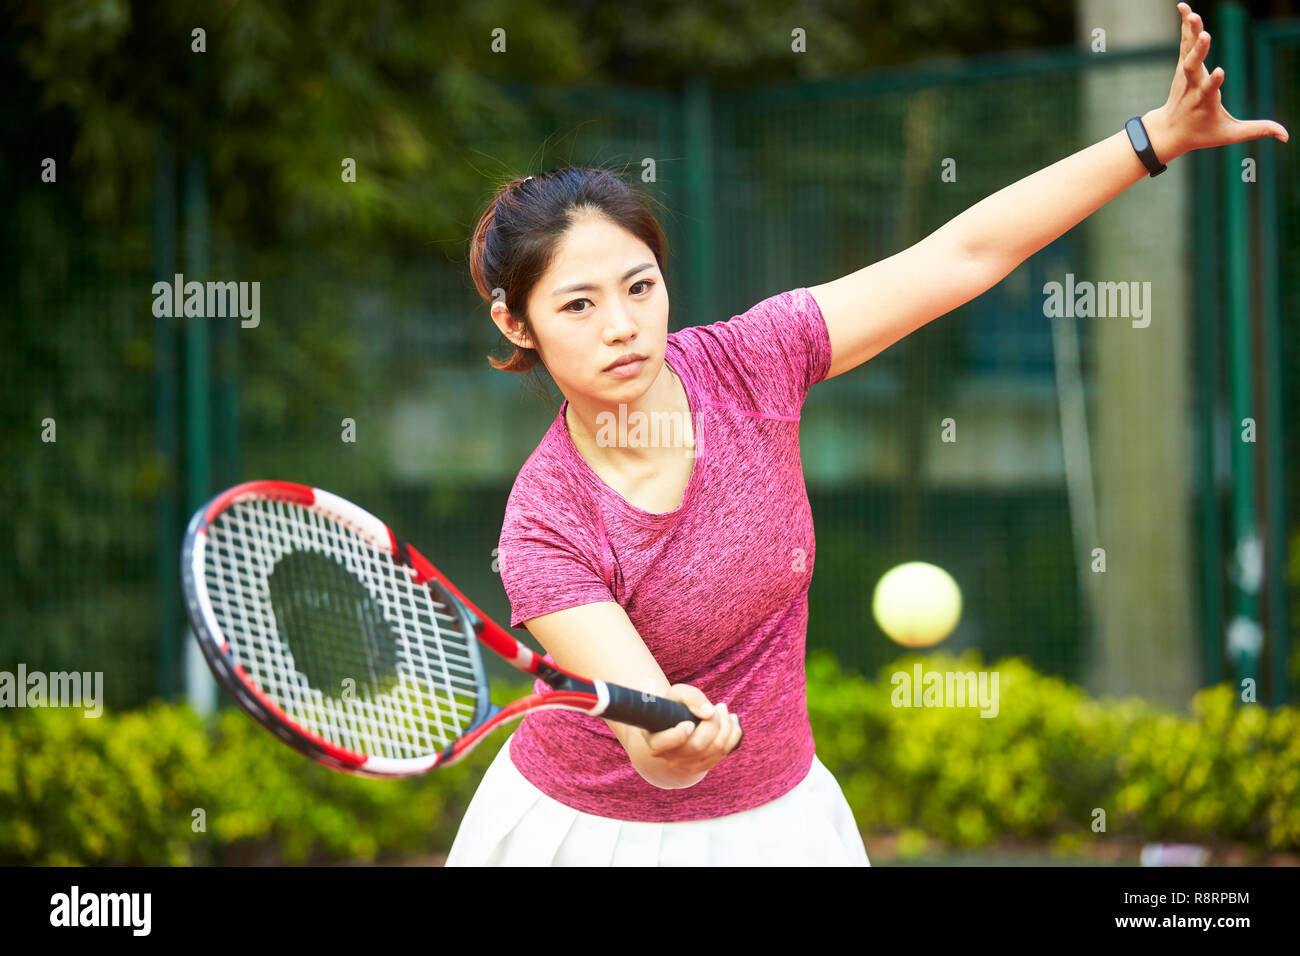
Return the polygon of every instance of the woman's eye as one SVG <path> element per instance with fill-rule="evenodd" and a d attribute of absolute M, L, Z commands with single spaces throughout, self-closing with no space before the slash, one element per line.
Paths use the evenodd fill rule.
<path fill-rule="evenodd" d="M 563 311 L 569 311 L 573 314 L 580 315 L 590 310 L 584 309 L 578 312 L 571 307 L 579 303 L 586 302 L 590 303 L 591 300 L 585 298 L 572 301 L 564 307 Z M 639 280 L 630 287 L 634 290 L 639 286 L 643 285 L 647 287 L 643 292 L 635 294 L 646 294 L 650 291 L 650 287 L 654 284 L 653 280 Z"/>

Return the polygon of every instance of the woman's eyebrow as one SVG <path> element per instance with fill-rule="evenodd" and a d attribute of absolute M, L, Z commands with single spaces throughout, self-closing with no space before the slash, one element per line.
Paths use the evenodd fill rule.
<path fill-rule="evenodd" d="M 556 296 L 577 291 L 597 291 L 598 287 L 590 284 L 579 283 L 556 288 L 550 295 Z M 621 277 L 620 281 L 625 281 L 637 273 L 653 266 L 652 262 L 646 262 L 636 266 L 631 269 Z"/>

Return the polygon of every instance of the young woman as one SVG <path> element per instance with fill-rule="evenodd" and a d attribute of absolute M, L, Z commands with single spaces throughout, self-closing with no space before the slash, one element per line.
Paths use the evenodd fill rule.
<path fill-rule="evenodd" d="M 555 420 L 519 473 L 507 502 L 498 563 L 512 607 L 511 625 L 526 627 L 561 667 L 683 701 L 700 720 L 655 733 L 561 709 L 533 713 L 518 726 L 489 768 L 458 832 L 447 865 L 870 865 L 851 811 L 835 779 L 816 756 L 806 705 L 804 651 L 815 541 L 798 448 L 800 411 L 811 386 L 860 365 L 910 332 L 986 291 L 1031 255 L 1130 186 L 1187 151 L 1273 135 L 1286 142 L 1286 129 L 1271 121 L 1237 122 L 1221 106 L 1222 69 L 1204 70 L 1210 38 L 1186 3 L 1178 5 L 1183 20 L 1180 59 L 1167 103 L 1112 136 L 986 198 L 908 250 L 830 283 L 775 294 L 732 319 L 669 333 L 664 237 L 647 205 L 613 174 L 570 167 L 510 183 L 497 195 L 472 236 L 471 263 L 475 282 L 515 353 L 495 368 L 523 373 L 540 360 L 566 397 Z"/>

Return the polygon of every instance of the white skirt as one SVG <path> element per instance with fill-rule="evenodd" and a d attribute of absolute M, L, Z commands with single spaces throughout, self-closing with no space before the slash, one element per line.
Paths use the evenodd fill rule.
<path fill-rule="evenodd" d="M 446 862 L 445 866 L 870 866 L 866 850 L 849 806 L 835 778 L 815 755 L 808 775 L 793 790 L 759 807 L 711 819 L 667 823 L 617 820 L 575 810 L 542 793 L 517 770 L 509 757 L 509 737 L 487 770 L 467 810 Z"/>

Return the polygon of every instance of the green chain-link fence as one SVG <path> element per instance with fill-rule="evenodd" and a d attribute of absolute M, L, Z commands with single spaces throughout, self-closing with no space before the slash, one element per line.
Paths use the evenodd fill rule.
<path fill-rule="evenodd" d="M 180 155 L 162 138 L 152 218 L 111 229 L 83 229 L 75 202 L 25 186 L 5 209 L 4 299 L 10 346 L 3 351 L 4 539 L 15 543 L 0 568 L 5 607 L 0 669 L 104 670 L 110 706 L 129 706 L 185 686 L 175 547 L 194 499 L 235 481 L 266 476 L 324 486 L 387 518 L 500 621 L 508 616 L 493 557 L 509 485 L 556 411 L 482 360 L 498 341 L 463 260 L 473 209 L 460 236 L 432 236 L 427 257 L 403 260 L 341 234 L 325 250 L 289 235 L 271 251 L 234 247 L 203 234 L 204 158 Z M 917 558 L 945 566 L 964 588 L 964 618 L 945 648 L 1024 655 L 1040 668 L 1101 689 L 1168 694 L 1179 682 L 1139 672 L 1120 680 L 1098 662 L 1135 598 L 1095 587 L 1087 529 L 1116 505 L 1105 475 L 1122 474 L 1113 350 L 1155 348 L 1162 340 L 1081 319 L 1059 327 L 1044 315 L 1044 284 L 1066 276 L 1124 281 L 1157 275 L 1156 289 L 1189 289 L 1185 307 L 1157 315 L 1186 329 L 1182 382 L 1161 413 L 1185 454 L 1181 549 L 1165 554 L 1176 587 L 1149 596 L 1153 606 L 1186 609 L 1164 647 L 1185 652 L 1193 684 L 1228 675 L 1222 637 L 1231 611 L 1224 455 L 1226 374 L 1213 337 L 1224 335 L 1214 155 L 1186 156 L 1182 178 L 1143 184 L 1176 212 L 1198 196 L 1208 202 L 1183 231 L 1131 258 L 1113 275 L 1113 237 L 1147 228 L 1149 208 L 1125 195 L 1025 263 L 998 286 L 852 372 L 813 388 L 803 417 L 804 466 L 819 537 L 808 645 L 833 649 L 846 666 L 871 671 L 898 653 L 870 620 L 870 589 L 889 566 Z M 902 250 L 984 196 L 1097 140 L 1098 114 L 1116 130 L 1163 95 L 1142 70 L 1167 73 L 1171 49 L 1096 57 L 1071 53 L 989 60 L 944 71 L 887 71 L 848 81 L 730 93 L 692 82 L 679 97 L 626 91 L 505 88 L 533 124 L 501 144 L 497 159 L 520 175 L 569 163 L 614 166 L 664 205 L 674 328 L 724 319 L 781 290 L 824 282 Z M 212 318 L 197 344 L 194 322 L 153 319 L 150 285 L 184 270 L 261 284 L 261 323 L 253 330 Z M 1259 256 L 1278 293 L 1273 313 L 1292 315 L 1299 291 L 1296 197 L 1286 149 L 1267 145 L 1259 197 L 1277 210 L 1261 219 Z M 1298 76 L 1293 32 L 1260 33 L 1271 55 L 1255 96 L 1276 118 L 1291 116 Z M 1297 332 L 1281 322 L 1279 413 L 1261 417 L 1273 451 L 1295 428 L 1300 396 Z M 1270 548 L 1294 535 L 1300 484 L 1281 459 L 1262 470 Z M 1162 471 L 1136 471 L 1123 483 L 1124 514 L 1160 513 L 1172 493 Z M 1288 594 L 1269 576 L 1262 609 L 1270 664 Z M 1119 113 L 1097 109 L 1107 84 L 1133 74 Z M 1142 575 L 1112 546 L 1106 576 Z M 943 420 L 956 422 L 958 441 L 941 440 Z M 54 420 L 58 441 L 41 441 L 45 418 Z M 195 390 L 195 362 L 206 368 L 210 382 Z M 1077 423 L 1089 427 L 1080 466 Z M 1135 624 L 1130 642 L 1153 640 Z M 1273 674 L 1273 700 L 1287 691 Z"/>

